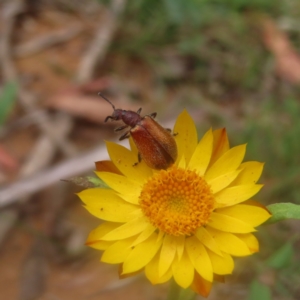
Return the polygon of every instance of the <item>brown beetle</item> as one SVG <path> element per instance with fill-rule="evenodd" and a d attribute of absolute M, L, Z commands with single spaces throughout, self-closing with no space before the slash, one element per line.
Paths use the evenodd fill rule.
<path fill-rule="evenodd" d="M 113 112 L 112 116 L 106 117 L 105 122 L 111 119 L 115 121 L 121 120 L 126 124 L 115 129 L 115 131 L 120 131 L 129 127 L 131 128 L 123 134 L 119 139 L 120 140 L 127 138 L 131 135 L 139 153 L 139 162 L 142 158 L 150 168 L 157 169 L 166 169 L 176 161 L 177 157 L 177 146 L 174 138 L 170 131 L 164 128 L 154 120 L 156 113 L 154 113 L 141 117 L 140 114 L 142 109 L 140 108 L 137 112 L 124 110 L 120 109 L 116 109 L 112 102 L 100 93 L 97 94 L 109 103 L 110 103 L 114 111 Z"/>

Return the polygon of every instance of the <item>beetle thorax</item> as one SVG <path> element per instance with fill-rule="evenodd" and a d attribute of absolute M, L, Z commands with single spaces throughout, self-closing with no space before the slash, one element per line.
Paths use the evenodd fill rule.
<path fill-rule="evenodd" d="M 121 117 L 122 120 L 125 124 L 131 126 L 129 127 L 133 127 L 137 125 L 142 119 L 142 118 L 138 113 L 131 111 L 122 110 Z"/>

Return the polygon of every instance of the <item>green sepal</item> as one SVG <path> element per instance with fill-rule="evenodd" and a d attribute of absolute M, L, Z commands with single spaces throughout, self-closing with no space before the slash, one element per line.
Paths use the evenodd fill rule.
<path fill-rule="evenodd" d="M 100 188 L 98 187 L 104 188 L 108 188 L 108 187 L 101 179 L 97 177 L 87 176 L 77 176 L 69 179 L 64 179 L 61 181 L 69 182 L 77 185 L 78 186 L 86 188 Z"/>

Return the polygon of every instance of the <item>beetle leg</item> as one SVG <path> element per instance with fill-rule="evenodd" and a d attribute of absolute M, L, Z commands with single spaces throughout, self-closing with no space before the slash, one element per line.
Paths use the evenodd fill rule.
<path fill-rule="evenodd" d="M 138 153 L 138 162 L 134 163 L 133 166 L 136 166 L 137 165 L 141 162 L 142 158 L 140 153 Z"/>
<path fill-rule="evenodd" d="M 121 126 L 115 129 L 116 133 L 118 131 L 120 131 L 128 127 L 128 125 L 125 125 Z"/>
<path fill-rule="evenodd" d="M 142 110 L 142 108 L 140 108 L 137 110 L 137 114 L 140 114 Z"/>
<path fill-rule="evenodd" d="M 107 116 L 104 121 L 105 122 L 109 121 L 107 120 L 110 119 L 114 120 L 115 119 L 111 116 Z"/>
<path fill-rule="evenodd" d="M 130 137 L 130 130 L 126 132 L 119 138 L 120 141 Z"/>
<path fill-rule="evenodd" d="M 150 117 L 155 118 L 157 114 L 156 112 L 153 113 L 152 114 L 151 112 Z"/>
<path fill-rule="evenodd" d="M 165 130 L 171 133 L 173 137 L 174 136 L 177 136 L 178 134 L 178 132 L 175 133 L 175 132 L 172 133 L 172 130 L 169 128 L 165 128 Z"/>
<path fill-rule="evenodd" d="M 173 134 L 171 135 L 176 136 L 178 135 L 178 132 L 174 133 L 175 132 L 172 133 L 172 130 L 169 128 L 165 128 L 165 130 L 169 132 Z"/>

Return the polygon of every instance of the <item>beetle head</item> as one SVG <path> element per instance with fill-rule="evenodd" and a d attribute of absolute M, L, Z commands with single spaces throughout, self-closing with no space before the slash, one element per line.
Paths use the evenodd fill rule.
<path fill-rule="evenodd" d="M 105 122 L 109 121 L 107 120 L 109 119 L 116 120 L 114 121 L 121 120 L 122 118 L 122 110 L 120 109 L 116 109 L 112 102 L 107 98 L 100 92 L 97 94 L 102 97 L 105 100 L 112 106 L 113 110 L 114 110 L 112 115 L 105 118 Z"/>

